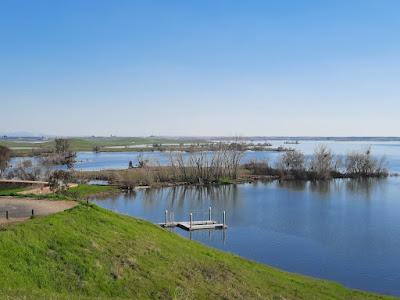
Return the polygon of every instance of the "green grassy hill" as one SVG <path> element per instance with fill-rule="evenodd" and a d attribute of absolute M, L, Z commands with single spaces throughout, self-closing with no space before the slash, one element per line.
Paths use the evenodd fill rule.
<path fill-rule="evenodd" d="M 83 298 L 170 299 L 384 299 L 381 296 L 350 290 L 331 282 L 314 279 L 281 271 L 206 247 L 196 242 L 190 241 L 144 221 L 116 214 L 93 205 L 82 204 L 74 209 L 50 216 L 35 218 L 25 223 L 6 227 L 0 231 L 0 298 L 14 299 L 19 298 L 53 298 L 60 299 Z"/>

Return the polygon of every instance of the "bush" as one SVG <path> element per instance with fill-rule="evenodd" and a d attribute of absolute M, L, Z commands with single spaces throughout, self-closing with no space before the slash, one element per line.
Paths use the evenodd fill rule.
<path fill-rule="evenodd" d="M 243 167 L 247 170 L 249 170 L 252 175 L 267 175 L 274 176 L 278 175 L 278 171 L 274 168 L 270 167 L 267 161 L 261 161 L 253 160 L 248 163 L 244 164 Z"/>
<path fill-rule="evenodd" d="M 388 172 L 385 166 L 385 159 L 383 158 L 380 160 L 374 159 L 371 154 L 371 150 L 369 149 L 365 152 L 353 152 L 347 155 L 345 163 L 346 173 L 349 176 L 354 177 L 383 176 L 387 176 Z"/>
<path fill-rule="evenodd" d="M 59 170 L 53 172 L 49 178 L 49 186 L 51 191 L 58 193 L 66 192 L 72 179 L 72 177 L 70 173 L 65 171 Z"/>
<path fill-rule="evenodd" d="M 316 180 L 317 179 L 330 179 L 335 168 L 334 167 L 334 162 L 333 155 L 330 149 L 323 145 L 318 147 L 315 151 L 310 163 L 310 170 L 313 174 Z"/>
<path fill-rule="evenodd" d="M 297 150 L 291 150 L 293 151 L 288 151 L 283 154 L 280 159 L 278 163 L 278 169 L 284 173 L 288 173 L 295 172 L 304 171 L 305 169 L 305 157 L 303 153 Z"/>
<path fill-rule="evenodd" d="M 27 159 L 20 161 L 16 166 L 10 169 L 7 173 L 7 178 L 11 179 L 30 180 L 42 180 L 40 179 L 46 180 L 50 172 L 49 168 L 45 165 L 41 165 L 39 161 L 35 163 L 28 159 Z"/>
<path fill-rule="evenodd" d="M 0 145 L 0 177 L 2 176 L 4 172 L 7 168 L 9 164 L 9 162 L 11 158 L 11 151 L 8 147 Z"/>
<path fill-rule="evenodd" d="M 50 153 L 44 156 L 42 156 L 42 163 L 48 165 L 63 165 L 67 166 L 68 169 L 72 169 L 74 166 L 76 162 L 76 156 L 77 156 L 76 152 L 71 151 L 70 148 L 70 141 L 67 139 L 55 139 L 55 147 L 53 153 Z"/>

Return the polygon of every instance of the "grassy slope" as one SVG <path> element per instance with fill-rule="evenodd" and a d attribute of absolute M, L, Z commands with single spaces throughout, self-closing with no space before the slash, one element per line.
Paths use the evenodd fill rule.
<path fill-rule="evenodd" d="M 41 195 L 29 194 L 20 194 L 18 193 L 25 190 L 30 187 L 5 187 L 0 184 L 0 196 L 28 197 L 43 199 L 56 200 L 64 200 L 87 199 L 90 195 L 107 194 L 117 192 L 119 192 L 118 188 L 111 186 L 99 186 L 83 184 L 80 184 L 76 187 L 71 188 L 67 191 L 61 194 L 45 194 Z"/>
<path fill-rule="evenodd" d="M 70 187 L 66 193 L 66 196 L 72 196 L 75 198 L 82 199 L 80 198 L 85 198 L 91 195 L 115 192 L 119 191 L 116 187 L 112 186 L 100 186 L 83 184 L 79 184 L 78 186 L 71 188 Z"/>
<path fill-rule="evenodd" d="M 213 299 L 217 298 L 264 299 L 379 299 L 379 296 L 346 289 L 337 284 L 313 279 L 284 272 L 206 247 L 166 231 L 145 221 L 119 215 L 92 205 L 80 205 L 74 209 L 54 215 L 31 220 L 23 224 L 10 226 L 4 231 L 0 231 L 0 297 L 16 298 L 25 296 L 38 298 L 53 297 L 70 299 L 74 297 L 125 298 L 140 298 L 183 299 L 194 298 Z"/>

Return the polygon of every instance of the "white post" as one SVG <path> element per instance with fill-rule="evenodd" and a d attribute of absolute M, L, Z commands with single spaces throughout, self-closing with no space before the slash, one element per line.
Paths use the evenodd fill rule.
<path fill-rule="evenodd" d="M 211 221 L 211 207 L 209 207 L 209 221 Z"/>
<path fill-rule="evenodd" d="M 168 211 L 169 210 L 165 210 L 165 225 L 167 225 L 167 221 L 168 217 L 167 219 Z"/>
<path fill-rule="evenodd" d="M 225 229 L 226 221 L 226 214 L 224 210 L 223 212 L 223 226 Z"/>
<path fill-rule="evenodd" d="M 192 214 L 191 212 L 189 216 L 190 218 L 190 228 L 192 228 Z"/>

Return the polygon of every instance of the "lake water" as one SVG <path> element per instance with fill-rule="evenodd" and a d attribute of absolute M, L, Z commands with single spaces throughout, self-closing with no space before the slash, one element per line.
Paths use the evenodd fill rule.
<path fill-rule="evenodd" d="M 364 151 L 370 148 L 373 154 L 378 158 L 385 157 L 387 162 L 387 166 L 391 173 L 400 173 L 400 142 L 390 142 L 372 141 L 364 142 L 360 141 L 354 142 L 322 141 L 302 141 L 298 144 L 285 145 L 283 141 L 260 141 L 261 143 L 266 142 L 271 143 L 275 148 L 280 146 L 298 149 L 303 152 L 306 156 L 310 156 L 319 145 L 326 145 L 338 156 L 342 156 L 352 151 Z M 138 162 L 138 158 L 142 157 L 149 160 L 151 163 L 164 165 L 169 163 L 169 153 L 154 151 L 149 151 L 145 152 L 102 152 L 98 153 L 90 152 L 77 152 L 77 158 L 76 169 L 86 171 L 90 170 L 113 169 L 127 169 L 130 160 L 135 164 Z M 247 162 L 254 159 L 263 160 L 267 160 L 272 166 L 282 154 L 281 152 L 263 151 L 245 151 L 242 162 Z M 29 159 L 27 158 L 15 158 L 10 162 L 13 166 L 22 159 Z M 184 156 L 188 156 L 188 153 L 183 153 Z"/>
<path fill-rule="evenodd" d="M 213 207 L 213 219 L 221 221 L 222 211 L 226 210 L 228 230 L 186 232 L 180 229 L 174 229 L 177 233 L 210 246 L 289 271 L 336 281 L 349 287 L 400 296 L 400 177 L 391 177 L 387 179 L 355 180 L 335 180 L 328 182 L 313 183 L 307 182 L 277 182 L 206 187 L 180 187 L 142 190 L 105 199 L 94 198 L 94 202 L 103 207 L 125 214 L 146 219 L 152 222 L 164 222 L 164 210 L 172 212 L 176 221 L 188 220 L 190 211 L 194 213 L 194 220 L 207 219 L 208 206 Z"/>
<path fill-rule="evenodd" d="M 290 145 L 286 145 L 281 141 L 269 141 L 275 147 L 281 146 L 293 148 L 300 150 L 307 156 L 311 155 L 316 147 L 320 145 L 327 145 L 336 155 L 341 156 L 355 150 L 366 150 L 370 147 L 374 156 L 381 157 L 385 157 L 389 168 L 391 172 L 400 172 L 400 142 L 344 142 L 326 141 L 322 142 L 316 141 L 301 141 L 300 144 Z M 76 169 L 81 170 L 121 169 L 127 168 L 130 160 L 136 165 L 139 155 L 153 163 L 158 163 L 164 165 L 169 163 L 169 154 L 164 152 L 152 152 L 103 152 L 99 153 L 89 152 L 78 152 Z M 264 151 L 248 151 L 244 153 L 243 162 L 249 161 L 253 159 L 261 159 L 266 160 L 273 165 L 282 153 L 278 152 Z M 182 155 L 188 155 L 186 152 Z"/>
<path fill-rule="evenodd" d="M 211 246 L 289 271 L 337 281 L 349 287 L 356 288 L 400 296 L 400 177 L 390 177 L 382 180 L 336 180 L 318 183 L 292 182 L 281 183 L 277 182 L 210 187 L 183 187 L 143 190 L 128 194 L 123 194 L 110 198 L 93 200 L 100 205 L 122 213 L 146 219 L 153 222 L 163 222 L 165 208 L 173 213 L 176 221 L 187 220 L 190 212 L 194 213 L 195 220 L 207 218 L 208 206 L 213 206 L 213 215 L 220 220 L 223 209 L 227 214 L 227 221 L 229 228 L 225 231 L 205 231 L 190 234 L 177 228 L 178 233 Z M 386 156 L 388 170 L 393 173 L 400 173 L 400 142 L 372 142 L 300 141 L 300 144 L 284 145 L 282 141 L 269 141 L 274 147 L 281 146 L 291 147 L 302 151 L 309 157 L 318 145 L 325 144 L 337 155 L 344 155 L 350 151 L 371 149 L 373 154 L 378 157 Z M 106 153 L 78 152 L 77 170 L 126 169 L 130 160 L 135 163 L 140 155 L 153 162 L 168 163 L 168 154 L 160 152 L 110 152 Z M 266 159 L 272 165 L 282 153 L 265 151 L 257 152 L 248 151 L 244 155 L 243 162 L 255 159 Z M 17 163 L 18 158 L 11 163 Z"/>

